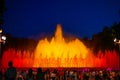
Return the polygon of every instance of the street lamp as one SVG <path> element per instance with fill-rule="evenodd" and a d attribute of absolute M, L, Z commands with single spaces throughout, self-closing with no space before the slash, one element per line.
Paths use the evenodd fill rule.
<path fill-rule="evenodd" d="M 0 27 L 0 58 L 2 54 L 2 50 L 1 52 L 2 48 L 1 50 L 1 45 L 3 42 L 4 44 L 6 40 L 6 36 L 2 36 L 2 29 Z"/>
<path fill-rule="evenodd" d="M 0 27 L 0 35 L 2 33 L 2 29 Z"/>
<path fill-rule="evenodd" d="M 116 37 L 114 40 L 115 46 L 117 43 L 119 47 L 118 51 L 119 49 L 119 70 L 120 68 L 120 39 L 119 41 Z"/>
<path fill-rule="evenodd" d="M 6 36 L 1 36 L 1 42 L 5 43 L 6 39 Z"/>
<path fill-rule="evenodd" d="M 1 39 L 2 33 L 2 28 L 0 28 L 0 59 L 1 57 L 1 47 L 2 37 Z"/>
<path fill-rule="evenodd" d="M 114 40 L 115 44 L 118 44 L 119 46 L 119 51 L 120 49 L 120 40 L 119 40 L 115 38 Z"/>

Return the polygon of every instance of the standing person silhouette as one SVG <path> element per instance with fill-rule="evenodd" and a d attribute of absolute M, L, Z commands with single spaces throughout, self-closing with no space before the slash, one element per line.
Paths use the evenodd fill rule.
<path fill-rule="evenodd" d="M 17 72 L 15 67 L 13 67 L 13 63 L 14 62 L 10 61 L 8 63 L 9 68 L 6 70 L 5 75 L 6 80 L 15 80 L 16 78 Z"/>
<path fill-rule="evenodd" d="M 26 76 L 26 80 L 34 80 L 34 76 L 32 68 L 31 67 L 28 71 L 28 74 Z"/>
<path fill-rule="evenodd" d="M 41 68 L 39 68 L 37 69 L 36 80 L 45 80 L 44 77 L 44 73 L 43 73 Z"/>
<path fill-rule="evenodd" d="M 0 72 L 0 80 L 2 80 L 3 76 L 1 69 Z"/>

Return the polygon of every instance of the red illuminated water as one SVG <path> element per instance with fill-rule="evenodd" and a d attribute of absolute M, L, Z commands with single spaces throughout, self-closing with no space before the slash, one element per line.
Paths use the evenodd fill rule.
<path fill-rule="evenodd" d="M 119 66 L 119 58 L 116 52 L 117 51 L 111 51 L 113 52 L 109 51 L 106 51 L 105 55 L 104 55 L 100 53 L 96 56 L 91 55 L 85 58 L 86 59 L 79 58 L 81 59 L 77 58 L 72 59 L 76 61 L 76 62 L 73 63 L 69 60 L 66 62 L 73 65 L 72 67 L 98 67 L 107 68 L 109 67 L 114 68 L 118 68 Z M 22 67 L 20 68 L 24 67 L 22 68 L 26 67 L 27 68 L 32 67 L 36 67 L 34 66 L 35 62 L 34 59 L 34 55 L 32 52 L 30 55 L 30 52 L 24 51 L 23 53 L 20 51 L 15 50 L 11 48 L 4 52 L 4 54 L 2 58 L 2 67 L 7 67 L 8 61 L 10 61 L 10 60 L 14 62 L 14 66 L 19 68 Z M 43 59 L 42 61 L 35 61 L 38 62 L 45 64 L 46 62 L 45 60 L 45 63 Z M 60 67 L 60 65 L 54 65 L 56 66 L 52 66 L 53 67 Z M 44 67 L 44 66 L 36 66 L 39 67 Z M 52 61 L 55 62 L 55 61 L 56 60 Z M 50 66 L 48 66 L 48 67 L 52 67 Z M 47 67 L 46 65 L 45 68 L 46 67 Z M 67 67 L 69 67 L 68 65 Z"/>

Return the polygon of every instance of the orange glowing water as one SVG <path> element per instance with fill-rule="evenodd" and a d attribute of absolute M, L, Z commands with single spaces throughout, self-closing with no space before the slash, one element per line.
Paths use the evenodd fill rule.
<path fill-rule="evenodd" d="M 93 51 L 89 49 L 77 38 L 73 40 L 64 40 L 67 38 L 64 38 L 62 34 L 62 30 L 61 25 L 57 25 L 57 26 L 56 30 L 55 35 L 49 42 L 47 38 L 40 40 L 34 52 L 30 52 L 26 50 L 27 51 L 16 50 L 11 48 L 5 51 L 2 57 L 2 66 L 5 67 L 7 66 L 8 61 L 12 60 L 14 62 L 14 66 L 19 67 L 102 67 L 106 68 L 107 67 L 111 67 L 118 68 L 119 66 L 119 58 L 117 53 L 115 52 L 117 51 L 107 51 L 103 54 L 100 50 L 97 56 L 94 55 Z"/>
<path fill-rule="evenodd" d="M 83 65 L 78 61 L 77 63 L 77 59 L 85 59 L 88 54 L 88 50 L 84 44 L 78 39 L 77 38 L 74 40 L 66 42 L 65 41 L 63 37 L 62 32 L 61 25 L 57 25 L 57 26 L 56 30 L 55 35 L 51 40 L 52 41 L 48 41 L 46 37 L 45 39 L 39 41 L 38 45 L 35 51 L 35 62 L 34 67 L 40 67 L 38 66 L 47 67 L 79 67 L 77 66 L 81 67 L 79 66 L 83 67 L 85 65 Z M 39 62 L 36 62 L 37 61 Z"/>

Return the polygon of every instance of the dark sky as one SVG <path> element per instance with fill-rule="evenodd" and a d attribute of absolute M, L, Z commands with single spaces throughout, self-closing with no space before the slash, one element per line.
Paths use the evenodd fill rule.
<path fill-rule="evenodd" d="M 92 35 L 97 33 L 101 31 L 105 25 L 110 26 L 115 22 L 119 22 L 120 20 L 120 15 L 118 14 L 118 10 L 120 10 L 120 0 L 6 0 L 6 4 L 7 10 L 5 14 L 5 20 L 4 31 L 5 33 L 9 33 L 12 35 L 16 37 L 24 37 L 28 38 L 33 37 L 37 37 L 37 36 L 42 34 L 43 33 L 52 33 L 55 31 L 56 25 L 56 24 L 60 23 L 62 25 L 63 31 L 69 33 L 82 37 L 88 36 L 89 38 L 93 36 Z"/>

